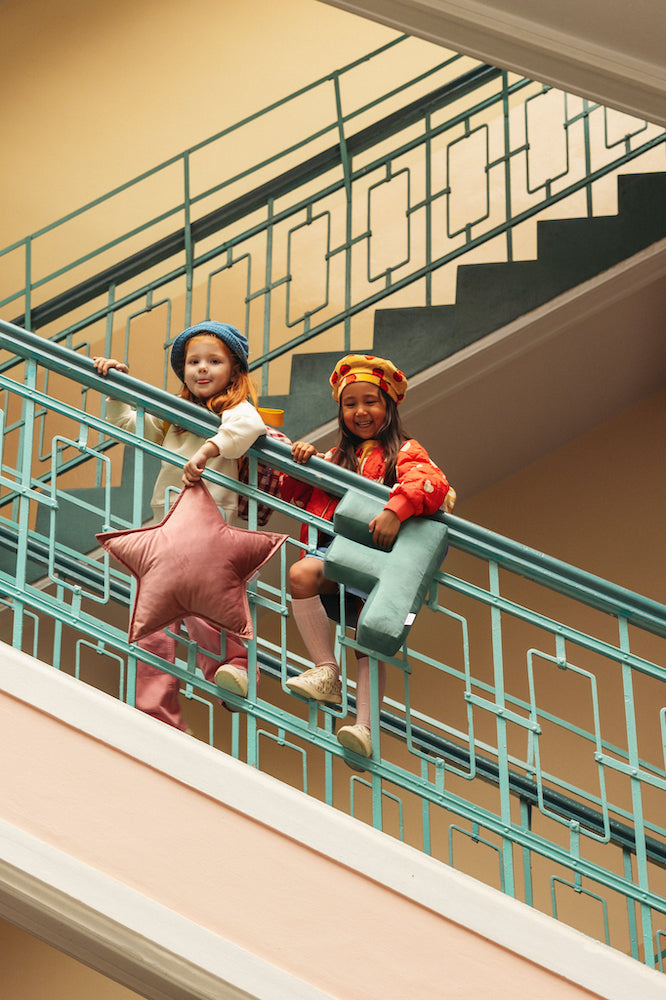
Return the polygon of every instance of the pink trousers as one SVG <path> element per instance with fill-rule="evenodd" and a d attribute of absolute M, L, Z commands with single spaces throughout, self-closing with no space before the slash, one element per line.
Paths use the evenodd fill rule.
<path fill-rule="evenodd" d="M 142 661 L 137 661 L 135 708 L 182 731 L 187 728 L 182 719 L 179 701 L 180 682 L 178 678 Z M 205 650 L 218 653 L 214 657 L 198 651 L 196 661 L 206 680 L 213 682 L 215 673 L 222 662 L 247 670 L 248 665 L 247 650 L 241 641 L 234 636 L 226 633 L 226 652 L 222 655 L 222 633 L 219 628 L 200 618 L 192 616 L 184 619 L 189 637 Z M 139 641 L 138 646 L 171 663 L 175 663 L 176 640 L 163 629 Z M 178 634 L 180 622 L 176 621 L 169 626 L 169 631 Z"/>

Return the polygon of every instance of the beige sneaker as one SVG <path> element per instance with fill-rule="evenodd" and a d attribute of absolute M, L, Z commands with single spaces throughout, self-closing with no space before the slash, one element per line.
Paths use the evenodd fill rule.
<path fill-rule="evenodd" d="M 364 726 L 356 724 L 354 725 L 341 727 L 337 734 L 337 738 L 339 742 L 344 748 L 369 759 L 372 755 L 372 751 L 371 732 Z"/>
<path fill-rule="evenodd" d="M 248 678 L 247 671 L 229 664 L 224 664 L 218 668 L 214 676 L 214 681 L 216 685 L 224 690 L 247 698 L 248 688 Z"/>
<path fill-rule="evenodd" d="M 305 698 L 332 704 L 342 704 L 342 692 L 340 679 L 335 669 L 329 665 L 321 665 L 307 670 L 286 683 L 287 688 L 292 692 Z"/>

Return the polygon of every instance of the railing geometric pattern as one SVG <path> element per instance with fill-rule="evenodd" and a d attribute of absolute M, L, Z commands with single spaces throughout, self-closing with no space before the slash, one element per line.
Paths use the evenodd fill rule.
<path fill-rule="evenodd" d="M 150 372 L 150 380 L 167 386 L 169 344 L 190 321 L 220 315 L 246 332 L 262 395 L 288 391 L 289 356 L 306 342 L 311 350 L 347 350 L 372 344 L 371 311 L 380 303 L 392 306 L 443 304 L 454 300 L 455 270 L 458 260 L 511 260 L 535 254 L 532 222 L 566 201 L 566 216 L 591 216 L 608 201 L 607 179 L 642 158 L 635 170 L 663 170 L 666 133 L 662 129 L 458 55 L 443 58 L 441 48 L 418 49 L 418 61 L 409 55 L 415 41 L 403 37 L 221 132 L 0 252 L 0 308 L 8 319 L 71 346 L 83 332 L 106 356 L 135 356 L 137 338 L 150 338 L 162 369 Z"/>
<path fill-rule="evenodd" d="M 179 677 L 190 723 L 199 738 L 556 917 L 575 925 L 652 966 L 662 969 L 666 920 L 666 833 L 663 803 L 666 790 L 666 608 L 452 516 L 446 516 L 451 547 L 405 645 L 389 662 L 387 696 L 380 714 L 373 697 L 373 755 L 364 773 L 348 770 L 334 728 L 354 706 L 354 632 L 342 624 L 335 632 L 346 692 L 340 708 L 306 703 L 289 694 L 285 681 L 307 662 L 290 615 L 286 567 L 298 556 L 300 524 L 308 524 L 313 545 L 320 520 L 275 498 L 271 529 L 289 531 L 289 541 L 249 589 L 257 638 L 250 643 L 249 696 L 242 700 L 224 694 L 233 714 L 220 707 L 217 689 L 196 670 L 194 644 L 181 634 L 174 666 L 144 652 L 140 655 Z M 205 435 L 216 422 L 197 408 L 120 373 L 101 380 L 86 357 L 0 322 L 0 345 L 15 358 L 11 373 L 0 374 L 3 395 L 0 482 L 0 593 L 5 609 L 0 634 L 4 640 L 132 704 L 137 648 L 126 641 L 133 582 L 92 545 L 94 531 L 139 525 L 145 506 L 142 467 L 175 457 L 140 437 L 142 413 L 150 412 Z M 295 467 L 285 446 L 268 440 L 252 448 L 250 487 L 239 487 L 250 498 L 250 528 L 256 513 L 256 462 L 259 457 L 337 495 L 358 491 L 362 496 L 383 497 L 386 489 L 317 460 Z M 136 436 L 104 421 L 104 396 L 109 393 L 134 404 L 140 417 Z M 120 446 L 134 458 L 133 491 L 119 490 Z M 77 509 L 76 537 L 62 538 L 63 510 Z M 258 690 L 252 668 L 256 657 L 263 673 Z M 376 695 L 376 655 L 371 655 L 371 684 Z"/>

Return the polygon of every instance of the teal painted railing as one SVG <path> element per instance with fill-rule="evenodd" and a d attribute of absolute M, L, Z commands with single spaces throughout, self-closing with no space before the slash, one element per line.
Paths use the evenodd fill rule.
<path fill-rule="evenodd" d="M 217 315 L 245 328 L 251 345 L 252 368 L 260 374 L 262 396 L 287 392 L 288 371 L 271 363 L 305 345 L 342 350 L 372 342 L 368 316 L 377 305 L 428 305 L 451 300 L 452 272 L 464 255 L 492 243 L 491 260 L 514 260 L 517 230 L 565 202 L 564 215 L 595 215 L 605 179 L 634 163 L 634 170 L 663 170 L 666 162 L 647 159 L 664 148 L 665 130 L 457 55 L 443 58 L 441 48 L 401 38 L 172 158 L 0 252 L 0 308 L 4 317 L 72 347 L 82 335 L 112 356 L 127 355 L 142 316 L 151 313 L 164 346 L 164 387 L 169 369 L 165 359 L 174 336 L 191 321 Z"/>
<path fill-rule="evenodd" d="M 251 668 L 249 698 L 223 697 L 241 710 L 233 715 L 218 706 L 219 691 L 195 669 L 196 648 L 182 635 L 175 666 L 146 654 L 141 655 L 179 677 L 189 722 L 198 737 L 498 888 L 662 970 L 666 917 L 666 835 L 663 804 L 666 787 L 666 607 L 448 514 L 450 550 L 404 647 L 388 664 L 388 697 L 372 719 L 374 755 L 363 775 L 347 769 L 334 727 L 354 707 L 353 631 L 337 629 L 346 695 L 339 709 L 308 704 L 287 693 L 286 679 L 305 665 L 290 612 L 286 566 L 298 556 L 300 523 L 316 531 L 318 519 L 273 498 L 271 529 L 288 531 L 291 538 L 249 591 L 257 637 L 249 646 L 250 665 L 259 660 L 263 676 L 258 691 Z M 3 397 L 0 485 L 0 580 L 2 639 L 131 703 L 137 652 L 126 633 L 133 583 L 92 546 L 94 531 L 140 524 L 145 503 L 142 470 L 175 456 L 104 421 L 104 399 L 107 392 L 159 417 L 208 435 L 216 419 L 192 405 L 117 372 L 102 380 L 87 357 L 0 321 L 0 347 L 16 359 L 11 373 L 0 374 Z M 286 446 L 268 440 L 251 448 L 251 474 L 259 458 L 338 495 L 386 496 L 386 489 L 316 459 L 304 467 L 293 465 Z M 134 459 L 133 490 L 119 489 L 120 443 Z M 65 507 L 77 511 L 77 546 L 59 535 Z M 250 499 L 250 527 L 258 494 L 253 487 L 239 487 Z M 372 684 L 376 692 L 376 658 L 370 649 Z"/>

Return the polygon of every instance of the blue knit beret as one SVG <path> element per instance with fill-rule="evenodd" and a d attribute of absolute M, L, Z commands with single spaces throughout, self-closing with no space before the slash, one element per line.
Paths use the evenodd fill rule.
<path fill-rule="evenodd" d="M 211 335 L 220 339 L 238 359 L 244 372 L 248 370 L 249 347 L 247 338 L 237 329 L 231 325 L 210 320 L 197 324 L 186 329 L 176 337 L 171 349 L 170 361 L 173 369 L 179 379 L 183 380 L 186 346 L 189 340 L 198 335 Z"/>

